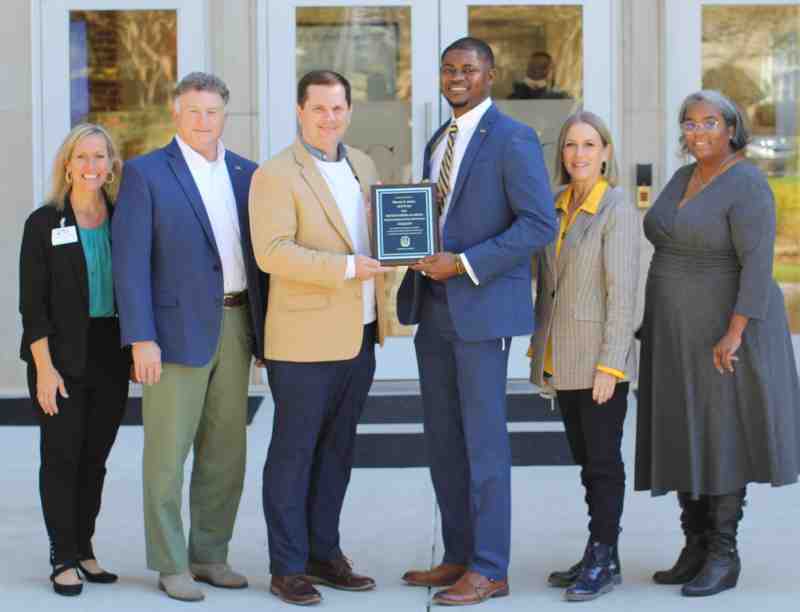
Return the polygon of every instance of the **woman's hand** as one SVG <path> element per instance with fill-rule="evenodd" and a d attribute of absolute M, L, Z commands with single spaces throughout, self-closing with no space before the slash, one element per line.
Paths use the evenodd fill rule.
<path fill-rule="evenodd" d="M 741 334 L 728 331 L 713 348 L 713 361 L 715 369 L 721 374 L 726 372 L 734 373 L 734 363 L 738 358 L 735 354 L 741 344 Z"/>
<path fill-rule="evenodd" d="M 59 392 L 64 399 L 68 397 L 65 384 L 63 379 L 57 370 L 54 367 L 51 366 L 40 369 L 37 368 L 37 381 L 36 390 L 37 400 L 45 414 L 52 416 L 59 413 L 56 398 L 56 392 Z"/>
<path fill-rule="evenodd" d="M 613 395 L 617 379 L 616 377 L 606 372 L 596 370 L 595 374 L 592 392 L 592 396 L 593 400 L 596 404 L 601 405 L 608 401 Z"/>

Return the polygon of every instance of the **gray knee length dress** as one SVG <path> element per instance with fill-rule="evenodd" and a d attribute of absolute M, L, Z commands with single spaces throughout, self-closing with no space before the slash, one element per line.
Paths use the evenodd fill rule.
<path fill-rule="evenodd" d="M 777 486 L 796 482 L 800 468 L 800 390 L 782 292 L 771 276 L 775 236 L 775 205 L 771 190 L 761 171 L 747 162 L 739 162 L 678 209 L 695 165 L 678 169 L 644 219 L 645 234 L 655 248 L 646 284 L 645 314 L 642 327 L 635 471 L 635 488 L 659 495 L 672 490 L 711 495 L 729 494 L 751 482 L 765 482 Z M 724 336 L 733 312 L 749 317 L 733 374 L 719 374 L 713 366 L 712 347 Z"/>

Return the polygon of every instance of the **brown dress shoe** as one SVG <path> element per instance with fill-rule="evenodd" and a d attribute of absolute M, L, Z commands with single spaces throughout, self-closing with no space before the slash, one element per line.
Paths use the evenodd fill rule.
<path fill-rule="evenodd" d="M 405 573 L 402 578 L 406 583 L 412 586 L 433 587 L 446 587 L 454 585 L 467 571 L 466 565 L 443 563 L 429 570 L 412 570 Z"/>
<path fill-rule="evenodd" d="M 352 564 L 345 556 L 337 559 L 327 561 L 309 560 L 306 567 L 306 577 L 311 583 L 324 585 L 334 588 L 347 591 L 364 591 L 374 589 L 376 584 L 373 578 L 356 574 L 352 570 Z"/>
<path fill-rule="evenodd" d="M 477 604 L 491 598 L 507 596 L 510 592 L 507 579 L 501 580 L 491 580 L 476 572 L 468 571 L 462 577 L 453 587 L 437 592 L 432 599 L 433 603 L 443 605 L 468 605 Z"/>
<path fill-rule="evenodd" d="M 297 605 L 309 605 L 319 603 L 322 599 L 320 594 L 304 575 L 276 576 L 272 575 L 269 591 L 285 602 Z"/>

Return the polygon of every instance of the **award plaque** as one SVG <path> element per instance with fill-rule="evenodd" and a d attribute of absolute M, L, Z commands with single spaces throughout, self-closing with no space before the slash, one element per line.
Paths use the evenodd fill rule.
<path fill-rule="evenodd" d="M 384 266 L 399 266 L 411 264 L 438 251 L 439 234 L 435 184 L 431 183 L 390 185 L 372 185 L 371 190 L 373 231 L 372 236 L 372 245 L 375 258 Z"/>

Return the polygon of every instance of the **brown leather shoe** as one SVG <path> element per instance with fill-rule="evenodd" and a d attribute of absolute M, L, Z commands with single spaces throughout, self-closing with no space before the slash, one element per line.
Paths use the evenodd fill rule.
<path fill-rule="evenodd" d="M 311 583 L 324 585 L 346 591 L 364 591 L 374 589 L 376 584 L 373 578 L 356 574 L 352 571 L 352 563 L 345 557 L 326 561 L 309 560 L 306 567 L 306 577 Z"/>
<path fill-rule="evenodd" d="M 443 563 L 429 570 L 412 570 L 405 573 L 402 578 L 406 583 L 412 586 L 433 587 L 446 587 L 454 585 L 467 571 L 466 565 Z"/>
<path fill-rule="evenodd" d="M 501 580 L 491 580 L 476 572 L 467 571 L 455 585 L 448 589 L 437 592 L 432 599 L 433 603 L 443 605 L 468 605 L 477 604 L 492 598 L 507 596 L 510 592 L 507 579 Z"/>
<path fill-rule="evenodd" d="M 285 602 L 297 605 L 309 605 L 319 603 L 322 599 L 320 594 L 304 575 L 276 576 L 272 575 L 270 585 L 270 592 Z"/>

